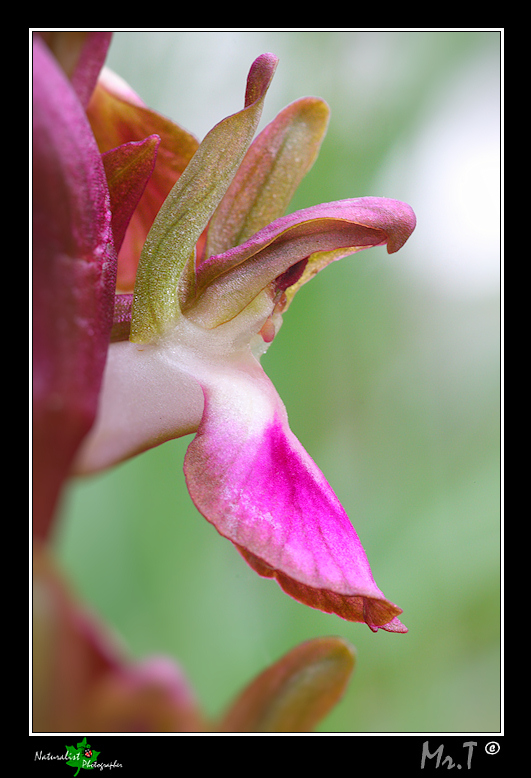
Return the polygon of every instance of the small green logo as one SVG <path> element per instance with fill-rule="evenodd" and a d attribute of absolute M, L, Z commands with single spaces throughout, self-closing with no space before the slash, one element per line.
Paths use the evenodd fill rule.
<path fill-rule="evenodd" d="M 72 746 L 66 746 L 68 760 L 66 764 L 72 767 L 78 767 L 74 777 L 78 775 L 80 769 L 92 769 L 94 763 L 101 752 L 93 750 L 87 742 L 86 737 L 84 737 L 82 741 L 78 743 L 76 749 Z"/>

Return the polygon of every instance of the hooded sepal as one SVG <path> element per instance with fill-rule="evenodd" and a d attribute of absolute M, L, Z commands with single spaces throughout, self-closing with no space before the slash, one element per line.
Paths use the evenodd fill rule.
<path fill-rule="evenodd" d="M 194 284 L 188 287 L 181 300 L 181 309 L 184 314 L 206 328 L 211 329 L 235 318 L 265 291 L 272 302 L 271 314 L 281 292 L 291 301 L 296 290 L 331 262 L 361 250 L 386 244 L 388 253 L 394 253 L 405 243 L 415 227 L 415 216 L 410 207 L 401 202 L 384 198 L 367 197 L 322 204 L 298 211 L 278 219 L 256 233 L 244 243 L 217 255 L 207 257 L 197 265 Z"/>

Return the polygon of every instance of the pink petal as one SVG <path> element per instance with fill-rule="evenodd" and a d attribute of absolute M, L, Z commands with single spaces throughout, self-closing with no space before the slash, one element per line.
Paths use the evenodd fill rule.
<path fill-rule="evenodd" d="M 375 583 L 362 545 L 346 513 L 321 472 L 289 428 L 285 409 L 273 386 L 255 360 L 231 369 L 220 370 L 211 385 L 205 386 L 205 412 L 196 437 L 189 446 L 185 460 L 185 474 L 190 495 L 199 511 L 225 536 L 235 544 L 249 564 L 261 575 L 275 578 L 286 592 L 301 602 L 327 612 L 332 612 L 348 620 L 367 623 L 372 630 L 408 631 L 396 618 L 402 610 L 386 599 Z"/>
<path fill-rule="evenodd" d="M 33 177 L 33 260 L 34 452 L 35 529 L 45 535 L 63 481 L 67 474 L 74 454 L 94 419 L 112 323 L 116 267 L 116 258 L 112 236 L 109 194 L 102 162 L 84 112 L 71 85 L 40 38 L 34 36 Z"/>
<path fill-rule="evenodd" d="M 112 227 L 115 245 L 117 253 L 122 245 L 130 220 L 152 174 L 159 145 L 161 139 L 156 135 L 152 135 L 141 141 L 126 143 L 103 154 L 102 159 L 110 192 L 112 216 Z"/>

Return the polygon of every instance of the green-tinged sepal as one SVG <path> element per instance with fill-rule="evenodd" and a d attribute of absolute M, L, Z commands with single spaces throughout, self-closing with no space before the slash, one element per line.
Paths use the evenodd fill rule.
<path fill-rule="evenodd" d="M 327 128 L 330 113 L 328 105 L 320 98 L 306 97 L 292 103 L 282 110 L 268 126 L 254 140 L 226 194 L 213 216 L 209 225 L 204 257 L 222 253 L 248 240 L 251 236 L 284 214 L 298 186 L 315 161 Z"/>
<path fill-rule="evenodd" d="M 130 338 L 133 342 L 150 342 L 165 333 L 180 316 L 179 287 L 194 282 L 195 245 L 234 177 L 252 140 L 261 116 L 264 98 L 276 68 L 277 58 L 270 54 L 264 54 L 254 62 L 249 73 L 245 108 L 223 120 L 210 131 L 166 199 L 149 233 L 141 255 L 135 285 Z"/>

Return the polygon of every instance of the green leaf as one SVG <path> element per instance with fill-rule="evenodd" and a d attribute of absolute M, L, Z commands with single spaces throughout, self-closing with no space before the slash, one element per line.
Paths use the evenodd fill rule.
<path fill-rule="evenodd" d="M 78 775 L 80 769 L 92 769 L 94 764 L 97 760 L 97 758 L 101 752 L 92 750 L 87 742 L 86 736 L 82 741 L 77 744 L 77 747 L 70 746 L 66 746 L 67 754 L 69 758 L 66 764 L 77 769 L 74 778 Z M 88 749 L 92 752 L 90 756 L 86 756 L 84 752 Z"/>

